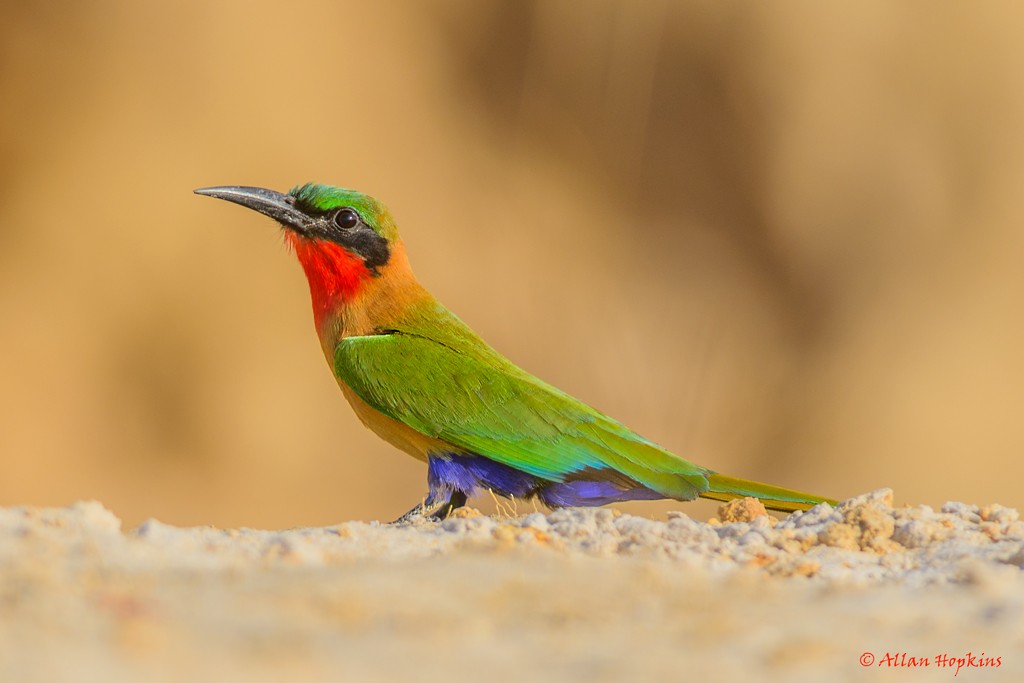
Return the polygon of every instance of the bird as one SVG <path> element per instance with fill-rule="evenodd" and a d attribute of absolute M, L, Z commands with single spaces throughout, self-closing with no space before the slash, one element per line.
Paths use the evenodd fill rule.
<path fill-rule="evenodd" d="M 523 370 L 486 343 L 471 328 L 439 302 L 415 277 L 393 217 L 383 203 L 359 191 L 309 182 L 284 193 L 258 187 L 222 186 L 196 189 L 194 193 L 236 203 L 277 220 L 308 281 L 315 327 L 326 359 L 341 390 L 360 421 L 382 439 L 427 464 L 427 494 L 395 523 L 441 520 L 484 490 L 514 500 L 536 499 L 549 508 L 598 506 L 625 501 L 667 499 L 687 501 L 700 497 L 723 502 L 742 497 L 758 497 L 767 508 L 783 512 L 804 510 L 821 503 L 836 504 L 835 500 L 781 487 L 724 475 L 672 453 L 596 409 Z"/>

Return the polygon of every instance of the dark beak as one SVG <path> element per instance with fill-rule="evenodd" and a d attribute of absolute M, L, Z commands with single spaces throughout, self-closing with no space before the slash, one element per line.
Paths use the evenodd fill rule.
<path fill-rule="evenodd" d="M 287 227 L 305 235 L 312 226 L 313 219 L 294 206 L 294 198 L 289 195 L 263 188 L 240 186 L 224 186 L 195 189 L 196 194 L 218 198 L 241 205 L 267 215 Z"/>

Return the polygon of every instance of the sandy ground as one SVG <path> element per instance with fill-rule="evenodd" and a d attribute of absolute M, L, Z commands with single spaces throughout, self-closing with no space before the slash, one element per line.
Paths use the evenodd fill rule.
<path fill-rule="evenodd" d="M 708 524 L 678 513 L 661 522 L 596 508 L 493 518 L 469 511 L 442 522 L 400 527 L 365 523 L 280 531 L 172 527 L 153 520 L 125 533 L 119 520 L 98 502 L 84 502 L 62 509 L 0 508 L 0 680 L 5 681 L 469 681 L 753 680 L 762 681 L 1024 680 L 1024 523 L 1013 508 L 948 503 L 939 511 L 926 507 L 892 508 L 892 491 L 882 490 L 844 502 L 836 509 L 824 506 L 776 520 L 748 500 L 725 508 Z"/>

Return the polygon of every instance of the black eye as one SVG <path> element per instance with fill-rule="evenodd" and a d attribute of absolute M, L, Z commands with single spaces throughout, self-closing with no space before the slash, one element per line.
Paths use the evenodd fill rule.
<path fill-rule="evenodd" d="M 336 213 L 333 218 L 333 222 L 340 228 L 344 230 L 349 230 L 357 226 L 360 221 L 359 215 L 353 210 L 349 208 L 343 208 Z"/>

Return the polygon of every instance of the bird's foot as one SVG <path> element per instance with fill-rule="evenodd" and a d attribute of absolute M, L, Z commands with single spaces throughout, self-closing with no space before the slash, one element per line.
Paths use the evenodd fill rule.
<path fill-rule="evenodd" d="M 452 511 L 465 505 L 468 497 L 460 491 L 453 491 L 448 498 L 437 498 L 430 496 L 397 519 L 390 523 L 394 525 L 401 524 L 411 524 L 420 521 L 441 521 L 448 517 Z"/>

